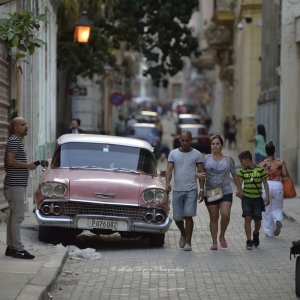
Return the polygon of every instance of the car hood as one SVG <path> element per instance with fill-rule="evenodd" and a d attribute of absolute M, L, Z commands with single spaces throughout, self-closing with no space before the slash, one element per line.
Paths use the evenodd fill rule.
<path fill-rule="evenodd" d="M 65 198 L 68 194 L 70 199 L 76 200 L 80 200 L 123 203 L 130 204 L 145 204 L 140 196 L 143 190 L 158 187 L 164 189 L 164 187 L 161 181 L 160 177 L 158 177 L 142 174 L 128 173 L 113 171 L 86 170 L 72 169 L 50 169 L 47 175 L 43 177 L 43 182 L 52 181 L 65 183 L 68 187 L 68 193 Z"/>

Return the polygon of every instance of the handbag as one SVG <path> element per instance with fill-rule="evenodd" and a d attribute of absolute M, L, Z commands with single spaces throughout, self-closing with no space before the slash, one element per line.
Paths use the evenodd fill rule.
<path fill-rule="evenodd" d="M 222 187 L 224 183 L 226 177 L 228 173 L 226 173 L 224 177 L 223 181 L 221 185 L 221 187 L 218 187 L 213 189 L 207 190 L 207 202 L 212 202 L 220 199 L 223 198 Z M 226 156 L 226 161 L 228 165 L 228 163 L 227 158 Z"/>
<path fill-rule="evenodd" d="M 297 195 L 293 181 L 289 176 L 288 178 L 283 180 L 283 186 L 284 194 L 284 198 L 293 198 L 297 196 Z"/>

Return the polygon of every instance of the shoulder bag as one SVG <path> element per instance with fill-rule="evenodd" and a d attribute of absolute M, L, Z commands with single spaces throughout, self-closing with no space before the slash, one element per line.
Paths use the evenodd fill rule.
<path fill-rule="evenodd" d="M 297 196 L 297 195 L 293 181 L 290 177 L 288 177 L 281 182 L 283 182 L 284 198 L 293 198 Z"/>
<path fill-rule="evenodd" d="M 215 188 L 213 189 L 207 190 L 207 202 L 212 202 L 220 199 L 223 198 L 222 187 L 224 183 L 226 176 L 229 174 L 230 170 L 229 168 L 229 172 L 225 174 L 223 181 L 220 187 Z M 226 155 L 226 161 L 228 165 L 227 157 Z"/>

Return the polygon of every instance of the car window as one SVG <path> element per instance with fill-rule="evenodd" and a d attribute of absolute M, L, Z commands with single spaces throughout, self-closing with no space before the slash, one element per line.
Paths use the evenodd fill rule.
<path fill-rule="evenodd" d="M 180 118 L 179 120 L 179 124 L 200 124 L 200 120 L 197 118 Z"/>
<path fill-rule="evenodd" d="M 183 130 L 187 130 L 191 132 L 192 134 L 192 136 L 202 135 L 206 135 L 207 133 L 207 132 L 206 128 L 186 128 Z"/>
<path fill-rule="evenodd" d="M 51 167 L 76 167 L 93 166 L 107 169 L 120 168 L 130 169 L 135 171 L 139 170 L 145 173 L 152 174 L 156 174 L 155 161 L 154 156 L 149 150 L 126 146 L 97 143 L 72 143 L 64 144 L 57 148 L 52 160 Z"/>
<path fill-rule="evenodd" d="M 158 132 L 156 128 L 146 127 L 132 127 L 131 129 L 130 127 L 128 134 L 132 136 L 140 137 L 153 136 L 157 136 L 158 134 Z"/>
<path fill-rule="evenodd" d="M 154 124 L 156 120 L 156 117 L 155 116 L 143 115 L 138 115 L 136 118 L 136 119 L 138 122 L 139 123 L 149 123 Z"/>

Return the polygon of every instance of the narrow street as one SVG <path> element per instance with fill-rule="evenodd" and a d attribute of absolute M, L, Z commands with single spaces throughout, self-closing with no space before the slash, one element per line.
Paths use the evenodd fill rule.
<path fill-rule="evenodd" d="M 55 300 L 80 299 L 89 300 L 96 299 L 218 299 L 297 299 L 295 293 L 295 259 L 290 260 L 290 249 L 293 240 L 299 240 L 300 224 L 284 220 L 281 234 L 277 237 L 266 238 L 262 230 L 260 234 L 261 242 L 259 247 L 247 252 L 245 248 L 246 242 L 239 198 L 234 197 L 231 218 L 226 237 L 229 246 L 228 250 L 210 251 L 211 241 L 209 226 L 209 219 L 207 209 L 203 203 L 198 205 L 198 215 L 194 218 L 195 224 L 192 242 L 193 251 L 186 252 L 179 248 L 178 242 L 181 235 L 173 222 L 166 235 L 164 248 L 150 248 L 146 239 L 121 239 L 118 234 L 110 236 L 82 236 L 74 242 L 81 248 L 95 248 L 101 255 L 100 260 L 72 260 L 68 259 L 63 269 L 65 274 L 59 277 L 52 295 Z M 172 139 L 170 135 L 173 129 L 172 121 L 164 121 L 164 141 L 170 143 Z M 158 167 L 165 168 L 166 160 Z"/>

